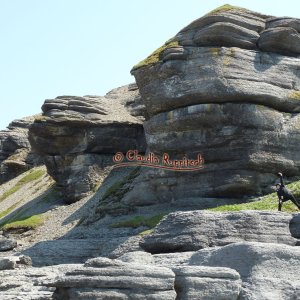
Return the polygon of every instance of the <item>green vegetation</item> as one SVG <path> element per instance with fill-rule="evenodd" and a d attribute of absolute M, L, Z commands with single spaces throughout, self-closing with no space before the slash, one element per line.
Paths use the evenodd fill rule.
<path fill-rule="evenodd" d="M 11 188 L 5 192 L 0 196 L 0 202 L 1 202 L 11 195 L 18 191 L 19 190 L 26 184 L 30 182 L 38 179 L 42 177 L 45 173 L 45 171 L 40 169 L 33 169 L 27 172 L 29 173 L 26 175 L 17 182 L 16 185 Z"/>
<path fill-rule="evenodd" d="M 131 219 L 113 224 L 110 226 L 113 228 L 119 228 L 124 227 L 137 228 L 141 226 L 146 226 L 151 229 L 155 227 L 161 220 L 165 215 L 164 213 L 160 213 L 162 214 L 155 215 L 149 218 L 145 218 L 144 216 L 136 216 Z"/>
<path fill-rule="evenodd" d="M 225 205 L 213 208 L 207 210 L 214 211 L 225 212 L 230 211 L 253 210 L 261 210 L 278 211 L 278 198 L 276 193 L 272 193 L 263 197 L 259 200 L 254 201 L 246 203 L 239 204 Z M 300 181 L 296 181 L 287 185 L 287 188 L 293 192 L 294 196 L 298 199 L 300 198 Z M 298 212 L 297 207 L 290 201 L 283 203 L 282 211 L 287 212 Z"/>
<path fill-rule="evenodd" d="M 0 213 L 0 219 L 7 215 L 8 214 L 16 208 L 21 202 L 22 201 L 19 201 L 15 203 L 11 206 L 5 210 L 1 212 Z"/>
<path fill-rule="evenodd" d="M 153 231 L 153 229 L 150 229 L 143 231 L 138 234 L 141 236 L 145 236 L 151 234 Z"/>
<path fill-rule="evenodd" d="M 34 229 L 40 225 L 43 224 L 44 220 L 42 214 L 38 215 L 36 215 L 24 217 L 18 220 L 14 220 L 8 221 L 0 228 L 6 231 L 18 229 L 22 229 L 27 230 Z"/>
<path fill-rule="evenodd" d="M 293 90 L 293 91 L 289 93 L 288 97 L 289 99 L 293 99 L 300 100 L 300 91 Z"/>
<path fill-rule="evenodd" d="M 161 55 L 163 52 L 164 51 L 169 48 L 178 46 L 180 42 L 172 40 L 167 41 L 164 45 L 157 49 L 150 55 L 145 59 L 133 67 L 133 70 L 146 66 L 154 64 L 160 61 L 161 59 Z"/>
<path fill-rule="evenodd" d="M 223 5 L 211 11 L 207 14 L 204 16 L 206 16 L 220 12 L 223 12 L 232 10 L 247 11 L 247 9 L 235 6 L 229 5 L 230 4 L 227 4 Z"/>
<path fill-rule="evenodd" d="M 126 176 L 121 180 L 116 182 L 109 187 L 105 192 L 102 197 L 102 201 L 105 200 L 110 197 L 115 197 L 120 200 L 123 196 L 129 189 L 130 188 L 125 186 L 126 184 L 131 182 L 139 173 L 140 168 L 136 168 L 133 170 Z"/>

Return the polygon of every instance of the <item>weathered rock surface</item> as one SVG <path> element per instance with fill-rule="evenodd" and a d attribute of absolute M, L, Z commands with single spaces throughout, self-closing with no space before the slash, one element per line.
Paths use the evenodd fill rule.
<path fill-rule="evenodd" d="M 2 257 L 1 255 L 0 260 L 0 270 L 5 270 L 14 269 L 18 267 L 26 267 L 31 266 L 32 263 L 30 257 L 24 256 L 12 256 Z"/>
<path fill-rule="evenodd" d="M 275 52 L 290 55 L 288 54 L 296 55 L 296 56 L 300 54 L 300 20 L 293 18 L 271 18 L 267 20 L 266 26 L 266 30 L 263 31 L 258 41 L 258 47 L 264 51 Z"/>
<path fill-rule="evenodd" d="M 73 202 L 87 195 L 96 185 L 100 175 L 106 167 L 113 164 L 112 156 L 117 152 L 125 152 L 130 149 L 136 149 L 140 151 L 145 151 L 145 143 L 142 123 L 144 119 L 144 108 L 136 86 L 128 85 L 111 91 L 103 97 L 95 96 L 76 97 L 72 96 L 62 96 L 50 100 L 46 100 L 42 108 L 44 114 L 31 125 L 29 135 L 32 146 L 44 159 L 48 172 L 55 180 L 67 202 Z"/>
<path fill-rule="evenodd" d="M 182 300 L 204 299 L 208 300 L 220 300 L 224 299 L 229 300 L 237 300 L 240 293 L 241 285 L 240 275 L 234 270 L 227 268 L 221 268 L 197 266 L 185 266 L 181 267 L 172 268 L 176 276 L 175 279 L 175 288 L 177 292 L 177 298 L 175 299 Z"/>
<path fill-rule="evenodd" d="M 299 19 L 276 18 L 237 8 L 217 10 L 193 22 L 182 30 L 151 57 L 136 66 L 132 70 L 150 118 L 144 124 L 146 139 L 149 150 L 161 157 L 167 152 L 172 159 L 195 158 L 199 152 L 204 156 L 205 164 L 202 170 L 190 172 L 180 172 L 146 169 L 134 182 L 135 187 L 127 196 L 124 202 L 140 205 L 162 201 L 174 202 L 184 199 L 188 202 L 201 197 L 240 197 L 244 195 L 258 195 L 268 193 L 277 179 L 275 175 L 280 169 L 293 180 L 300 170 L 299 137 L 300 96 Z"/>
<path fill-rule="evenodd" d="M 5 238 L 0 237 L 0 251 L 8 251 L 14 249 L 17 245 L 17 241 L 11 239 Z"/>
<path fill-rule="evenodd" d="M 42 284 L 52 287 L 56 287 L 55 299 L 146 299 L 159 299 L 163 300 L 176 298 L 176 293 L 174 289 L 174 283 L 175 275 L 170 269 L 162 267 L 147 265 L 125 263 L 117 260 L 112 260 L 105 258 L 96 258 L 86 262 L 85 266 L 69 272 L 52 280 L 46 281 Z"/>
<path fill-rule="evenodd" d="M 36 165 L 40 164 L 41 162 L 38 156 L 32 153 L 30 144 L 28 140 L 28 129 L 30 125 L 34 120 L 34 116 L 16 120 L 10 123 L 7 130 L 1 130 L 0 133 L 0 184 L 5 182 L 15 177 Z"/>
<path fill-rule="evenodd" d="M 140 237 L 130 237 L 119 237 L 91 239 L 64 239 L 44 241 L 38 243 L 22 252 L 22 254 L 31 257 L 34 266 L 44 266 L 64 264 L 68 264 L 83 263 L 89 258 L 101 256 L 108 256 L 112 258 L 118 257 L 130 251 L 136 251 L 141 250 L 139 247 L 139 243 Z"/>
<path fill-rule="evenodd" d="M 29 267 L 25 268 L 24 267 L 11 270 L 5 270 L 1 271 L 0 290 L 0 299 L 10 300 L 14 300 L 18 299 L 23 300 L 36 300 L 53 299 L 53 293 L 55 288 L 45 286 L 39 283 L 40 281 L 57 277 L 57 276 L 73 269 L 78 268 L 78 265 L 60 265 L 60 266 L 36 268 Z"/>
<path fill-rule="evenodd" d="M 201 211 L 192 211 L 190 212 L 178 212 L 172 213 L 165 217 L 155 229 L 153 233 L 144 237 L 140 244 L 142 248 L 149 252 L 154 253 L 192 251 L 215 246 L 221 246 L 233 243 L 245 241 L 250 241 L 270 243 L 280 243 L 290 245 L 296 245 L 299 237 L 299 214 L 295 216 L 296 220 L 292 221 L 294 216 L 286 213 L 280 213 L 253 211 L 248 211 L 220 213 Z M 293 237 L 290 230 L 291 223 L 293 227 L 292 232 L 295 236 Z"/>
<path fill-rule="evenodd" d="M 190 260 L 190 265 L 196 265 L 216 267 L 225 267 L 235 269 L 240 275 L 243 282 L 241 292 L 238 299 L 244 300 L 267 299 L 286 300 L 299 299 L 300 295 L 300 281 L 299 277 L 300 257 L 300 248 L 286 245 L 262 243 L 249 242 L 247 243 L 238 243 L 225 246 L 200 250 L 193 255 Z"/>

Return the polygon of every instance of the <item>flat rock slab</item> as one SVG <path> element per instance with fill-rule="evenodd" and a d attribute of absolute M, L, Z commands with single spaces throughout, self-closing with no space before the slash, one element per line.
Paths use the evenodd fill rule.
<path fill-rule="evenodd" d="M 252 241 L 268 243 L 277 243 L 291 245 L 296 245 L 297 241 L 291 234 L 290 229 L 290 224 L 292 220 L 298 218 L 297 215 L 293 215 L 285 213 L 258 211 L 245 211 L 237 212 L 219 213 L 204 211 L 191 211 L 187 212 L 178 212 L 172 213 L 163 219 L 155 229 L 153 233 L 145 237 L 141 240 L 140 245 L 145 251 L 156 254 L 161 253 L 172 252 L 193 251 L 209 247 L 218 246 L 222 246 L 233 243 L 245 241 Z M 300 222 L 293 222 L 293 232 L 298 233 L 297 226 L 300 226 Z"/>
<path fill-rule="evenodd" d="M 284 300 L 300 299 L 300 280 L 299 276 L 300 262 L 300 248 L 286 245 L 266 243 L 250 242 L 243 242 L 229 245 L 222 247 L 216 247 L 197 251 L 190 259 L 190 265 L 197 265 L 215 267 L 225 267 L 235 269 L 240 275 L 243 282 L 239 300 L 273 299 L 276 300 L 286 299 Z"/>
<path fill-rule="evenodd" d="M 53 299 L 53 293 L 55 289 L 52 287 L 42 286 L 37 283 L 44 278 L 53 278 L 57 276 L 62 273 L 66 272 L 78 267 L 78 265 L 61 265 L 59 266 L 54 266 L 37 268 L 31 267 L 25 268 L 21 268 L 10 270 L 4 270 L 0 271 L 0 299 L 10 300 L 14 300 L 18 299 L 23 300 L 40 300 Z"/>
<path fill-rule="evenodd" d="M 139 237 L 137 239 L 126 236 L 127 237 L 94 239 L 67 239 L 43 241 L 38 243 L 22 252 L 25 255 L 31 257 L 33 266 L 46 266 L 64 264 L 84 263 L 87 259 L 100 256 L 110 256 L 114 258 L 130 251 L 140 250 L 138 245 Z"/>

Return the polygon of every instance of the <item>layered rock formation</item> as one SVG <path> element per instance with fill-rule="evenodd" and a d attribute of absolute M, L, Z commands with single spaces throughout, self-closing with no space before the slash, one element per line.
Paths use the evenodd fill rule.
<path fill-rule="evenodd" d="M 34 116 L 16 120 L 10 123 L 7 130 L 0 131 L 0 184 L 5 182 L 15 177 L 36 165 L 40 164 L 41 162 L 38 156 L 32 153 L 30 144 L 28 140 L 28 129 L 34 120 Z"/>
<path fill-rule="evenodd" d="M 219 248 L 204 249 L 197 252 L 190 258 L 189 264 L 194 265 L 226 267 L 236 270 L 240 275 L 243 282 L 241 292 L 238 299 L 244 300 L 265 299 L 287 299 L 285 300 L 298 299 L 300 296 L 300 281 L 298 275 L 300 264 L 300 248 L 284 245 L 277 244 L 257 243 L 237 243 Z"/>
<path fill-rule="evenodd" d="M 221 213 L 216 213 L 204 211 L 191 211 L 189 212 L 176 212 L 170 214 L 160 222 L 152 234 L 146 236 L 140 243 L 142 248 L 149 252 L 155 253 L 191 251 L 216 246 L 222 246 L 233 243 L 244 241 L 253 241 L 257 242 L 285 244 L 294 246 L 299 243 L 300 236 L 299 232 L 300 228 L 299 214 L 293 215 L 285 213 L 281 213 L 248 211 Z"/>
<path fill-rule="evenodd" d="M 44 282 L 45 285 L 56 287 L 55 299 L 128 299 L 137 300 L 142 299 L 171 300 L 175 299 L 176 295 L 174 288 L 174 283 L 175 275 L 170 269 L 162 267 L 147 265 L 130 264 L 116 260 L 111 260 L 103 258 L 98 258 L 87 261 L 84 266 L 68 273 L 49 282 Z"/>
<path fill-rule="evenodd" d="M 76 97 L 72 96 L 62 96 L 50 100 L 46 100 L 42 108 L 44 114 L 34 122 L 30 128 L 30 141 L 35 151 L 43 157 L 49 173 L 56 181 L 58 186 L 67 202 L 73 202 L 88 194 L 96 185 L 100 175 L 106 167 L 113 164 L 112 156 L 117 152 L 125 152 L 130 149 L 137 149 L 142 152 L 146 150 L 142 124 L 144 120 L 144 108 L 136 86 L 128 85 L 111 91 L 103 97 L 95 96 Z"/>
<path fill-rule="evenodd" d="M 276 182 L 275 174 L 281 170 L 288 176 L 292 177 L 299 174 L 300 156 L 298 149 L 299 142 L 300 96 L 299 20 L 290 18 L 274 18 L 238 8 L 226 6 L 211 13 L 195 21 L 183 29 L 162 47 L 136 66 L 132 70 L 150 118 L 144 124 L 146 139 L 150 151 L 162 156 L 164 152 L 175 158 L 189 157 L 194 158 L 201 152 L 205 161 L 205 168 L 199 171 L 187 172 L 180 172 L 156 170 L 145 170 L 134 182 L 136 188 L 123 201 L 137 205 L 185 199 L 187 202 L 200 197 L 236 197 L 263 194 L 271 191 L 270 186 Z M 145 196 L 140 198 L 141 190 Z"/>

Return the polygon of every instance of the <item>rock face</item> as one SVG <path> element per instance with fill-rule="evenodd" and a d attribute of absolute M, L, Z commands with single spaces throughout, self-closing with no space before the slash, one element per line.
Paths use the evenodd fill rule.
<path fill-rule="evenodd" d="M 84 266 L 52 280 L 43 283 L 48 286 L 56 287 L 55 299 L 108 299 L 141 299 L 172 300 L 176 298 L 176 293 L 174 289 L 174 284 L 175 274 L 168 268 L 146 265 L 130 264 L 116 260 L 112 260 L 105 258 L 98 258 L 87 261 Z"/>
<path fill-rule="evenodd" d="M 243 300 L 266 299 L 280 299 L 291 300 L 300 298 L 300 282 L 299 277 L 295 274 L 299 274 L 300 260 L 300 248 L 285 245 L 261 243 L 238 243 L 218 248 L 204 249 L 197 252 L 190 258 L 190 264 L 195 265 L 225 267 L 235 269 L 241 276 L 243 282 L 241 292 L 238 299 Z"/>
<path fill-rule="evenodd" d="M 95 186 L 104 168 L 113 164 L 112 156 L 117 152 L 125 152 L 131 149 L 136 149 L 142 152 L 145 151 L 145 142 L 142 124 L 145 115 L 144 108 L 136 86 L 128 85 L 111 91 L 103 97 L 95 96 L 76 97 L 72 96 L 62 96 L 55 99 L 46 100 L 42 108 L 43 114 L 40 119 L 36 119 L 30 128 L 29 136 L 32 147 L 43 157 L 49 174 L 55 179 L 67 202 L 73 202 L 88 194 Z"/>
<path fill-rule="evenodd" d="M 234 270 L 227 268 L 202 267 L 198 266 L 184 266 L 182 267 L 177 267 L 172 269 L 176 275 L 175 282 L 175 288 L 177 292 L 177 300 L 191 300 L 195 299 L 218 300 L 226 299 L 227 300 L 237 300 L 240 293 L 241 285 L 240 275 Z"/>
<path fill-rule="evenodd" d="M 290 245 L 297 245 L 297 238 L 300 238 L 299 231 L 300 225 L 299 218 L 299 214 L 294 217 L 290 214 L 269 212 L 247 211 L 222 213 L 218 213 L 202 211 L 191 211 L 189 212 L 178 212 L 172 213 L 165 217 L 155 229 L 153 233 L 145 237 L 140 243 L 141 247 L 147 251 L 153 253 L 192 251 L 215 246 L 222 246 L 233 243 L 244 241 L 250 241 L 270 243 L 280 243 Z M 289 228 L 292 227 L 292 234 Z"/>
<path fill-rule="evenodd" d="M 32 153 L 30 144 L 28 140 L 28 129 L 30 125 L 34 121 L 34 117 L 27 117 L 22 119 L 13 121 L 9 125 L 7 130 L 0 131 L 0 184 L 5 182 L 15 177 L 31 168 L 36 165 L 40 164 L 41 162 L 38 156 Z"/>
<path fill-rule="evenodd" d="M 270 186 L 276 182 L 276 173 L 281 169 L 289 178 L 299 174 L 300 154 L 298 150 L 300 125 L 300 57 L 299 19 L 276 18 L 233 7 L 226 7 L 215 11 L 193 22 L 182 30 L 162 47 L 136 66 L 132 70 L 150 118 L 144 124 L 146 139 L 149 150 L 161 156 L 166 152 L 173 158 L 189 157 L 194 158 L 201 152 L 205 161 L 204 169 L 191 172 L 181 172 L 153 169 L 144 170 L 134 183 L 135 188 L 123 201 L 137 205 L 185 199 L 189 201 L 201 197 L 239 197 L 243 195 L 257 195 L 271 192 Z"/>

